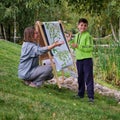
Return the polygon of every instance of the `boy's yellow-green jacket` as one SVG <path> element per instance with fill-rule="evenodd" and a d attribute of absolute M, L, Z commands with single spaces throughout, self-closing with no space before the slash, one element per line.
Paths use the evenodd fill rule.
<path fill-rule="evenodd" d="M 92 37 L 89 33 L 89 32 L 86 31 L 82 33 L 77 33 L 74 38 L 75 39 L 73 39 L 69 41 L 70 47 L 72 43 L 74 43 L 78 44 L 78 48 L 75 48 L 75 55 L 77 60 L 80 60 L 88 58 L 92 58 L 93 46 L 93 41 Z"/>

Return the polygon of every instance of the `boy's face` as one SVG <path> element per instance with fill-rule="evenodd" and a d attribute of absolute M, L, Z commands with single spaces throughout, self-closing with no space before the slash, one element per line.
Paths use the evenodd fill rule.
<path fill-rule="evenodd" d="M 86 31 L 88 27 L 88 24 L 86 23 L 81 22 L 78 24 L 78 28 L 80 32 L 81 33 Z"/>

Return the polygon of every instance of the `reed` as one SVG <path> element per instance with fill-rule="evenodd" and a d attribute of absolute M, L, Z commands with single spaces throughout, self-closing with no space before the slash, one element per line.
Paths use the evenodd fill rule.
<path fill-rule="evenodd" d="M 101 76 L 100 79 L 101 79 L 108 82 L 118 86 L 120 86 L 120 62 L 119 64 L 120 58 L 120 52 L 119 54 L 120 48 L 120 42 L 116 43 L 117 42 L 110 42 L 113 40 L 110 40 L 109 44 L 107 43 L 108 44 L 104 44 L 104 42 L 101 44 L 100 45 L 98 40 L 96 43 L 96 46 L 98 47 L 95 47 L 94 52 L 94 62 L 95 60 L 94 64 L 95 62 L 94 66 L 95 64 L 94 70 L 97 76 L 95 76 L 97 80 L 99 76 L 99 75 Z M 96 71 L 100 71 L 99 72 L 97 75 Z M 104 39 L 103 41 L 105 41 Z M 101 74 L 99 74 L 100 72 Z"/>

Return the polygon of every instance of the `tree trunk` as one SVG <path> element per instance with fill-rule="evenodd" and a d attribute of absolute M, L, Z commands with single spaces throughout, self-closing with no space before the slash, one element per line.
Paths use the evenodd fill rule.
<path fill-rule="evenodd" d="M 14 43 L 16 43 L 16 15 L 14 15 Z M 15 13 L 14 12 L 14 14 L 15 14 Z"/>
<path fill-rule="evenodd" d="M 7 38 L 5 28 L 3 24 L 3 35 L 5 40 L 7 40 Z"/>
<path fill-rule="evenodd" d="M 2 23 L 1 25 L 1 29 L 2 39 L 5 39 L 6 41 L 6 36 L 5 29 Z"/>
<path fill-rule="evenodd" d="M 118 42 L 117 37 L 116 37 L 114 29 L 112 23 L 110 23 L 111 27 L 112 33 L 113 36 L 115 41 Z"/>
<path fill-rule="evenodd" d="M 9 23 L 8 28 L 8 37 L 7 35 L 8 41 L 11 41 L 11 27 Z"/>
<path fill-rule="evenodd" d="M 118 36 L 119 42 L 120 40 L 120 17 L 119 19 L 119 25 Z"/>

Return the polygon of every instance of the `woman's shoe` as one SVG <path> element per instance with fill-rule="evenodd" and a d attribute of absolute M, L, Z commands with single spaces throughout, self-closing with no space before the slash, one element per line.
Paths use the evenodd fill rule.
<path fill-rule="evenodd" d="M 23 83 L 28 86 L 31 82 L 31 81 L 24 80 Z"/>
<path fill-rule="evenodd" d="M 38 88 L 38 86 L 32 82 L 29 84 L 29 86 L 34 88 Z"/>

